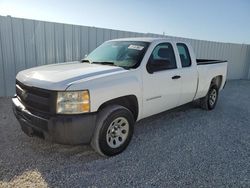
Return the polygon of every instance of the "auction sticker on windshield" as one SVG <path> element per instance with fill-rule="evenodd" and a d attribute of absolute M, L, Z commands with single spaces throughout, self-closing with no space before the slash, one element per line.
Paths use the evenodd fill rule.
<path fill-rule="evenodd" d="M 135 45 L 129 45 L 128 48 L 129 49 L 142 50 L 144 47 L 143 46 Z"/>

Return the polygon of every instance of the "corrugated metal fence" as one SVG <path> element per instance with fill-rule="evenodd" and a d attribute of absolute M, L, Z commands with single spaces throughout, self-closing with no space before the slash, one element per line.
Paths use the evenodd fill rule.
<path fill-rule="evenodd" d="M 67 61 L 78 60 L 82 58 L 106 40 L 117 38 L 132 37 L 163 37 L 162 35 L 139 33 L 115 30 L 82 26 L 47 22 L 0 16 L 0 96 L 10 96 L 14 94 L 15 76 L 20 70 L 36 66 Z M 196 53 L 199 58 L 224 59 L 229 60 L 229 69 L 228 73 L 229 79 L 243 79 L 250 78 L 250 45 L 224 43 L 196 40 L 168 36 L 163 36 L 168 38 L 175 38 L 182 41 L 187 41 L 192 44 Z"/>

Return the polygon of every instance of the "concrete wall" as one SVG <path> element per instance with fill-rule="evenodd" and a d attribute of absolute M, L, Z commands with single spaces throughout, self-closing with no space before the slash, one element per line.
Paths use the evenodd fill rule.
<path fill-rule="evenodd" d="M 224 43 L 205 41 L 152 34 L 139 33 L 115 30 L 83 26 L 57 23 L 47 22 L 0 16 L 0 96 L 10 96 L 14 94 L 15 79 L 15 75 L 21 70 L 32 67 L 37 66 L 54 63 L 58 63 L 68 61 L 79 60 L 106 40 L 117 38 L 132 37 L 160 37 L 175 38 L 181 41 L 189 41 L 193 46 L 198 58 L 223 59 L 229 60 L 229 66 L 228 75 L 229 79 L 243 79 L 250 78 L 250 45 Z"/>

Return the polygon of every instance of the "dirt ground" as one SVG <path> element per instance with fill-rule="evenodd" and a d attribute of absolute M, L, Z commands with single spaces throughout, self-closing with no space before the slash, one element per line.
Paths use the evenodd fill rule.
<path fill-rule="evenodd" d="M 22 131 L 12 112 L 10 98 L 0 98 L 0 187 L 21 187 L 25 186 L 52 187 L 132 187 L 220 187 L 250 187 L 250 81 L 230 81 L 221 93 L 216 109 L 208 112 L 200 109 L 197 105 L 190 104 L 174 110 L 162 113 L 138 122 L 135 128 L 134 136 L 127 150 L 118 156 L 107 158 L 101 157 L 88 146 L 68 146 L 55 144 L 26 136 Z"/>

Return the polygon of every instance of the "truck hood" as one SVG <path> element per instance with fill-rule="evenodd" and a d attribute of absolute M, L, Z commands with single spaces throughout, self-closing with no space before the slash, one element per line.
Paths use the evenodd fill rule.
<path fill-rule="evenodd" d="M 93 77 L 111 74 L 115 72 L 124 71 L 124 69 L 120 67 L 111 66 L 107 65 L 102 65 L 85 63 L 75 62 L 70 62 L 68 63 L 63 63 L 47 65 L 33 68 L 22 71 L 17 74 L 17 80 L 26 85 L 50 90 L 65 90 L 76 81 L 81 80 L 86 78 L 90 79 Z"/>

